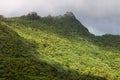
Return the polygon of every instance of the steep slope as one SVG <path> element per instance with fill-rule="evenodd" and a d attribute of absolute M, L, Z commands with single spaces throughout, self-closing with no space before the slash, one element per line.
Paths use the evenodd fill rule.
<path fill-rule="evenodd" d="M 32 72 L 32 68 L 30 68 L 30 66 L 37 67 L 33 64 L 36 63 L 32 61 L 35 59 L 33 59 L 34 57 L 33 50 L 30 46 L 28 42 L 27 44 L 26 41 L 22 38 L 15 32 L 11 30 L 11 29 L 7 27 L 5 23 L 1 22 L 0 23 L 0 80 L 22 80 L 20 79 L 24 80 L 34 72 Z M 29 74 L 26 73 L 29 72 Z"/>
<path fill-rule="evenodd" d="M 40 58 L 44 58 L 45 60 L 44 56 L 42 56 L 37 53 L 35 48 L 37 48 L 36 44 L 31 42 L 31 40 L 28 40 L 28 41 L 20 37 L 17 33 L 13 31 L 9 28 L 8 27 L 4 22 L 1 22 L 0 25 L 0 59 L 0 80 L 54 80 L 70 80 L 84 79 L 89 78 L 90 80 L 93 79 L 101 79 L 103 78 L 91 75 L 87 75 L 81 74 L 76 71 L 69 69 L 64 69 L 64 67 L 60 64 L 54 61 L 52 61 L 52 63 L 44 60 L 38 59 Z"/>
<path fill-rule="evenodd" d="M 85 36 L 90 35 L 89 31 L 77 20 L 72 12 L 68 12 L 62 16 L 58 16 L 54 17 L 51 16 L 45 17 L 42 18 L 41 21 L 42 22 L 50 26 L 54 26 L 55 27 L 57 31 L 56 30 L 57 34 L 59 32 L 60 34 L 60 31 L 62 35 L 66 34 L 67 35 L 82 35 L 80 36 L 84 35 Z"/>
<path fill-rule="evenodd" d="M 61 35 L 65 35 L 62 37 L 66 37 L 68 38 L 69 36 L 76 35 L 85 36 L 83 37 L 87 36 L 87 37 L 91 35 L 87 29 L 88 28 L 86 28 L 77 20 L 72 12 L 68 12 L 62 16 L 57 16 L 53 17 L 55 16 L 50 16 L 50 15 L 46 17 L 41 17 L 37 16 L 39 17 L 35 19 L 31 19 L 31 18 L 32 17 L 28 16 L 29 14 L 26 16 L 23 17 L 22 15 L 21 19 L 16 19 L 19 23 L 27 26 L 40 29 L 44 31 L 51 32 L 55 32 L 53 33 L 63 36 Z M 24 21 L 25 19 L 25 23 Z M 27 24 L 26 22 L 27 20 Z"/>
<path fill-rule="evenodd" d="M 30 75 L 32 80 L 82 80 L 107 80 L 105 79 L 112 80 L 119 80 L 120 78 L 120 64 L 119 66 L 120 61 L 119 56 L 120 58 L 119 50 L 113 49 L 114 50 L 109 49 L 109 50 L 104 47 L 99 46 L 98 43 L 95 43 L 94 40 L 100 40 L 95 36 L 90 33 L 89 32 L 75 17 L 72 13 L 68 12 L 66 14 L 62 16 L 52 17 L 53 16 L 44 17 L 34 18 L 33 15 L 19 17 L 17 18 L 10 18 L 9 20 L 5 21 L 7 23 L 8 27 L 15 31 L 16 32 L 23 38 L 28 42 L 32 42 L 32 46 L 34 43 L 35 45 L 30 49 L 27 48 L 27 50 L 31 50 L 32 49 L 33 52 L 38 52 L 40 56 L 37 55 L 37 57 L 38 63 L 33 63 L 38 67 L 34 69 L 36 70 L 32 70 L 34 74 L 29 75 L 29 77 Z M 41 61 L 45 63 L 43 64 L 39 64 L 42 62 Z M 103 44 L 103 41 L 99 43 Z M 35 72 L 36 73 L 38 74 L 36 76 Z M 22 77 L 20 78 L 23 80 Z M 30 43 L 29 46 L 31 45 Z M 30 70 L 32 69 L 27 69 Z"/>
<path fill-rule="evenodd" d="M 27 41 L 20 37 L 17 33 L 13 31 L 9 28 L 7 27 L 5 23 L 1 22 L 3 23 L 0 23 L 0 80 L 39 80 L 37 79 L 42 80 L 53 80 L 51 79 L 58 80 L 62 80 L 58 77 L 60 76 L 54 75 L 56 74 L 51 71 L 55 69 L 54 65 L 50 64 L 47 63 L 39 59 L 36 59 L 38 58 L 36 57 L 41 55 L 38 55 L 36 51 L 34 50 L 35 46 L 34 43 L 30 42 Z M 59 66 L 60 69 L 64 71 L 64 69 L 61 69 L 63 68 Z"/>

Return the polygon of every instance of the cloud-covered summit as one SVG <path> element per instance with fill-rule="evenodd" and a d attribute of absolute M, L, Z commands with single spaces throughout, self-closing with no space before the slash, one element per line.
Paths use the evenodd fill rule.
<path fill-rule="evenodd" d="M 70 11 L 74 13 L 77 18 L 78 19 L 93 33 L 98 35 L 100 34 L 109 33 L 116 34 L 120 34 L 120 26 L 119 28 L 120 22 L 120 18 L 119 20 L 120 14 L 120 8 L 119 10 L 120 5 L 120 1 L 118 0 L 8 0 L 1 0 L 0 3 L 0 14 L 2 14 L 6 16 L 20 16 L 24 14 L 26 14 L 33 11 L 37 12 L 39 15 L 43 16 L 47 16 L 48 14 L 55 15 L 63 15 L 65 12 Z"/>

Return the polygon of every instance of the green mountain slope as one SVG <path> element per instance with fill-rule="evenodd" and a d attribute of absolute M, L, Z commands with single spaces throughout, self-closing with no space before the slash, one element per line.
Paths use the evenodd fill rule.
<path fill-rule="evenodd" d="M 15 77 L 15 80 L 119 80 L 120 78 L 120 55 L 119 46 L 115 45 L 119 43 L 119 37 L 115 39 L 114 43 L 112 43 L 113 47 L 112 47 L 108 45 L 112 45 L 108 43 L 105 43 L 111 39 L 111 38 L 102 36 L 104 37 L 97 37 L 90 33 L 89 32 L 75 17 L 71 12 L 67 12 L 65 15 L 61 16 L 52 17 L 52 16 L 45 17 L 41 17 L 34 13 L 30 14 L 26 16 L 19 17 L 6 19 L 7 20 L 3 20 L 6 24 L 5 30 L 10 29 L 7 33 L 5 33 L 1 26 L 1 36 L 5 36 L 3 35 L 6 34 L 6 36 L 10 38 L 10 40 L 5 37 L 0 37 L 0 39 L 4 39 L 7 41 L 5 42 L 1 42 L 0 46 L 6 45 L 4 46 L 9 47 L 5 50 L 1 48 L 0 49 L 5 51 L 0 53 L 1 55 L 0 61 L 2 62 L 0 69 L 2 74 L 0 77 L 4 80 L 5 77 L 8 80 L 13 80 Z M 4 68 L 7 67 L 8 69 Z M 104 41 L 107 40 L 106 42 Z"/>
<path fill-rule="evenodd" d="M 120 35 L 116 35 L 106 34 L 107 35 L 97 36 L 96 37 L 93 41 L 93 42 L 98 44 L 99 46 L 104 47 L 108 49 L 111 49 L 120 51 Z"/>
<path fill-rule="evenodd" d="M 51 64 L 44 62 L 44 61 L 37 58 L 37 56 L 41 56 L 33 49 L 36 48 L 35 44 L 29 41 L 30 42 L 28 42 L 22 38 L 15 32 L 11 30 L 11 29 L 7 27 L 5 23 L 0 23 L 0 35 L 1 33 L 0 38 L 0 80 L 47 80 L 51 79 L 50 80 L 54 79 L 56 80 L 60 80 L 59 75 L 57 78 L 57 74 L 56 74 L 51 71 L 55 69 L 57 70 L 55 66 L 53 65 L 55 64 Z M 64 69 L 61 69 L 63 68 L 59 66 L 60 69 L 64 71 Z M 59 72 L 58 74 L 60 74 Z M 66 74 L 67 76 L 67 73 Z"/>

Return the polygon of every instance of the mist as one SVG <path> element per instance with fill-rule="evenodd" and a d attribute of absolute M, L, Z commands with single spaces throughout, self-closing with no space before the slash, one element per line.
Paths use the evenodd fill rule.
<path fill-rule="evenodd" d="M 62 15 L 68 11 L 73 12 L 77 19 L 84 25 L 88 28 L 90 32 L 97 35 L 108 34 L 120 34 L 120 26 L 119 28 L 120 22 L 120 8 L 119 10 L 120 5 L 120 1 L 118 0 L 58 0 L 24 0 L 1 0 L 0 5 L 0 14 L 5 16 L 7 17 L 11 17 L 24 15 L 29 13 L 30 12 L 36 12 L 41 16 L 46 16 L 50 14 L 54 16 L 58 15 Z"/>

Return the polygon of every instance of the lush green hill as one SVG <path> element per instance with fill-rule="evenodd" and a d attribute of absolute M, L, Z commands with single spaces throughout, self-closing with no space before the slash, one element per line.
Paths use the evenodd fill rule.
<path fill-rule="evenodd" d="M 100 36 L 96 36 L 96 38 L 94 38 L 93 42 L 98 44 L 98 45 L 107 49 L 112 49 L 118 51 L 120 51 L 120 35 L 116 35 L 107 34 Z"/>
<path fill-rule="evenodd" d="M 120 78 L 120 59 L 119 40 L 119 36 L 115 37 L 113 36 L 112 38 L 116 38 L 111 40 L 111 38 L 111 37 L 103 36 L 99 37 L 100 36 L 95 36 L 88 31 L 75 17 L 71 12 L 67 12 L 65 15 L 61 16 L 52 17 L 52 16 L 45 17 L 41 17 L 39 16 L 35 13 L 29 14 L 25 16 L 13 18 L 9 18 L 0 21 L 5 22 L 0 24 L 0 34 L 1 32 L 0 39 L 0 46 L 5 46 L 4 48 L 0 47 L 1 52 L 0 53 L 0 62 L 1 60 L 0 69 L 0 73 L 3 75 L 0 75 L 1 79 L 10 80 L 119 80 Z M 112 44 L 113 46 L 110 45 Z"/>

